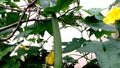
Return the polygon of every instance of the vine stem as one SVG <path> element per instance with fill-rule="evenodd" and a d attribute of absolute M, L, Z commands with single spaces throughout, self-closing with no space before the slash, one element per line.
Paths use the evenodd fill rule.
<path fill-rule="evenodd" d="M 60 31 L 57 19 L 55 14 L 52 14 L 52 25 L 53 29 L 54 41 L 54 68 L 62 68 L 62 47 L 61 38 Z"/>

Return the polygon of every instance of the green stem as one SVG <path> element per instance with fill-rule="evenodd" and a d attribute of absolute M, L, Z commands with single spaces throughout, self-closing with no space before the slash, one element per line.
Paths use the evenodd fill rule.
<path fill-rule="evenodd" d="M 61 38 L 60 31 L 57 19 L 56 20 L 56 15 L 54 13 L 52 16 L 52 24 L 53 28 L 54 42 L 54 56 L 55 54 L 54 58 L 55 56 L 54 61 L 54 68 L 62 68 L 62 49 Z"/>

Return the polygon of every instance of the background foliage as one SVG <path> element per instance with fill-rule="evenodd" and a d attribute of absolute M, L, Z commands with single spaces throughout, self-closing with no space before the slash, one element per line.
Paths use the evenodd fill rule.
<path fill-rule="evenodd" d="M 72 41 L 68 42 L 62 42 L 63 50 L 62 54 L 68 53 L 74 51 L 78 52 L 83 55 L 78 57 L 81 57 L 77 59 L 77 60 L 72 57 L 68 55 L 64 56 L 62 61 L 63 65 L 62 67 L 65 68 L 74 68 L 74 67 L 78 62 L 78 60 L 82 58 L 86 58 L 86 62 L 87 60 L 89 62 L 82 68 L 119 68 L 120 66 L 120 46 L 119 38 L 115 38 L 115 39 L 111 37 L 111 34 L 116 32 L 116 28 L 113 26 L 104 24 L 103 21 L 104 15 L 100 12 L 104 10 L 105 9 L 99 8 L 92 8 L 88 10 L 84 9 L 81 8 L 85 6 L 80 6 L 80 0 L 29 0 L 0 0 L 0 68 L 48 68 L 54 65 L 50 65 L 46 63 L 45 58 L 50 51 L 44 49 L 44 45 L 49 39 L 49 37 L 46 41 L 43 37 L 45 36 L 45 32 L 49 33 L 51 38 L 54 35 L 52 27 L 52 20 L 53 16 L 50 15 L 55 14 L 56 14 L 56 18 L 57 22 L 61 25 L 60 29 L 64 28 L 73 27 L 79 30 L 82 35 L 84 31 L 88 34 L 89 39 L 84 38 L 83 34 L 82 36 L 81 34 L 81 38 L 73 38 Z M 96 57 L 95 59 L 87 59 L 86 56 L 92 53 L 95 53 Z M 24 41 L 29 41 L 28 45 L 25 45 L 26 48 L 30 48 L 27 50 L 24 48 L 19 47 L 22 46 Z M 110 5 L 110 9 L 113 5 L 119 4 L 120 0 L 116 0 L 113 4 Z M 94 41 L 90 39 L 93 35 L 99 40 Z M 21 6 L 17 3 L 22 3 L 20 2 L 24 1 L 26 5 Z M 81 11 L 86 13 L 89 15 L 85 17 L 82 15 Z M 36 43 L 40 46 L 35 46 L 29 43 Z M 102 37 L 104 37 L 104 35 L 107 40 L 108 41 L 103 41 Z M 12 51 L 13 52 L 17 53 L 17 55 L 11 55 Z M 15 42 L 11 44 L 14 40 Z M 69 6 L 73 5 L 72 6 L 72 7 Z"/>

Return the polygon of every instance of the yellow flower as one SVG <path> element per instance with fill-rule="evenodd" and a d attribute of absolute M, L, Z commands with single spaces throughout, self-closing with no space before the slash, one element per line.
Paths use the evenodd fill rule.
<path fill-rule="evenodd" d="M 48 64 L 52 65 L 54 62 L 54 52 L 50 52 L 46 57 L 45 59 Z"/>
<path fill-rule="evenodd" d="M 115 22 L 115 20 L 110 17 L 107 17 L 103 19 L 104 23 L 107 24 L 114 24 Z"/>
<path fill-rule="evenodd" d="M 107 24 L 114 24 L 116 20 L 120 20 L 120 8 L 119 8 L 115 6 L 108 12 L 108 14 L 106 16 L 103 20 L 104 23 Z"/>
<path fill-rule="evenodd" d="M 22 48 L 26 50 L 29 50 L 29 47 L 28 49 L 25 45 L 21 45 L 20 48 Z"/>

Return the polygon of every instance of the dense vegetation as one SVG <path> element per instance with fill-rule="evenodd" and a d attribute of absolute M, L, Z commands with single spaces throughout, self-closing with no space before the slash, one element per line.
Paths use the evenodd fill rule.
<path fill-rule="evenodd" d="M 54 66 L 54 68 L 73 68 L 77 64 L 79 59 L 84 58 L 89 62 L 82 68 L 119 68 L 120 66 L 120 46 L 119 37 L 120 26 L 119 22 L 120 18 L 120 8 L 118 7 L 112 7 L 117 4 L 119 4 L 120 0 L 116 0 L 113 4 L 110 5 L 109 10 L 110 10 L 107 16 L 105 16 L 100 12 L 104 10 L 103 8 L 92 8 L 88 10 L 81 8 L 85 6 L 80 5 L 80 0 L 0 0 L 0 68 L 48 68 L 52 66 Z M 73 38 L 72 41 L 68 42 L 61 41 L 60 29 L 71 27 L 72 27 L 76 29 L 81 33 L 80 38 Z M 44 44 L 48 41 L 50 37 L 54 37 L 53 48 L 51 51 L 44 49 Z M 81 53 L 80 54 L 78 59 L 74 59 L 74 58 L 68 55 L 62 57 L 62 54 L 68 53 L 74 51 Z M 94 59 L 88 59 L 88 55 L 92 54 L 90 53 L 94 53 L 97 57 Z M 47 40 L 45 39 L 44 38 L 46 32 L 48 32 L 50 36 Z M 94 41 L 90 38 L 94 35 L 98 40 Z M 88 39 L 84 38 L 84 32 L 86 32 L 88 37 L 90 37 Z M 28 44 L 28 46 L 22 43 L 26 41 L 30 42 Z M 111 35 L 112 33 L 116 33 L 115 37 L 114 39 Z M 89 15 L 85 17 L 82 13 L 83 12 L 88 14 Z M 106 41 L 103 40 L 103 37 L 108 40 Z M 38 44 L 38 46 L 33 45 L 34 43 Z M 25 5 L 20 6 L 23 2 L 24 4 Z M 14 52 L 13 56 L 10 54 Z M 111 24 L 116 26 L 107 25 Z M 61 25 L 60 27 L 58 26 Z M 64 46 L 63 48 L 61 47 Z"/>

